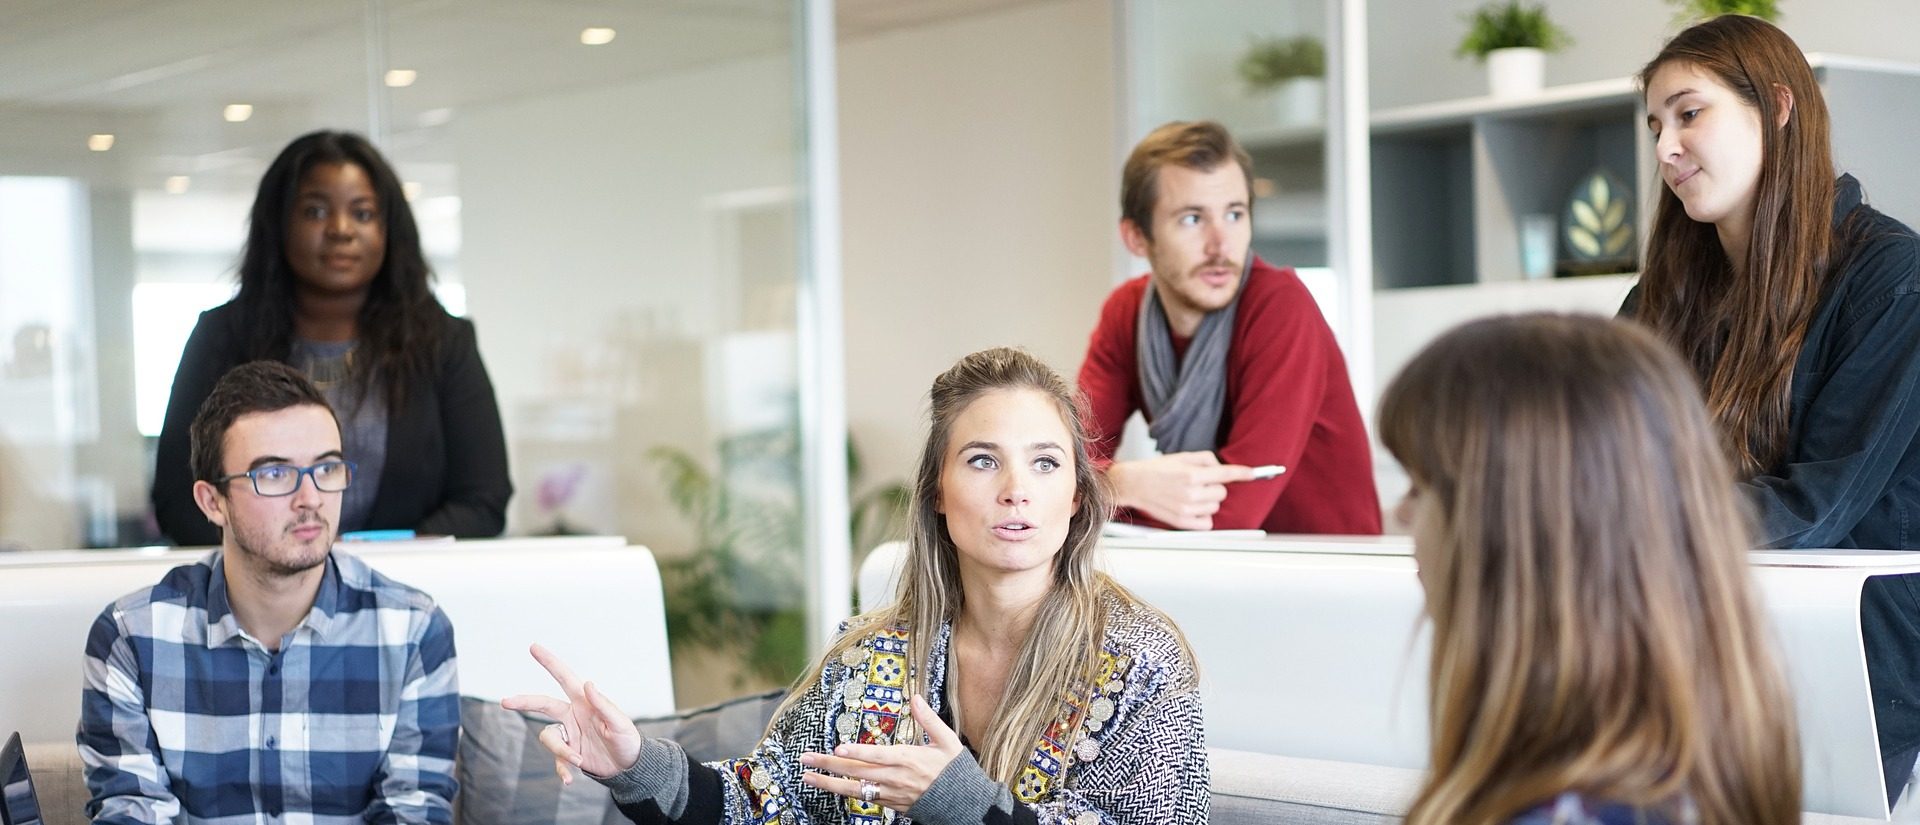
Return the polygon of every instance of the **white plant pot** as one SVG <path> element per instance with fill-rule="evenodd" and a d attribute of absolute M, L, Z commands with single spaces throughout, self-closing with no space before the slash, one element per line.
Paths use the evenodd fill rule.
<path fill-rule="evenodd" d="M 1324 120 L 1325 98 L 1325 86 L 1323 78 L 1309 77 L 1297 77 L 1286 81 L 1273 89 L 1270 93 L 1273 115 L 1277 124 L 1283 126 L 1319 124 Z"/>
<path fill-rule="evenodd" d="M 1535 93 L 1541 90 L 1544 84 L 1544 51 L 1534 47 L 1498 48 L 1487 53 L 1486 60 L 1490 95 L 1496 98 L 1518 97 Z"/>

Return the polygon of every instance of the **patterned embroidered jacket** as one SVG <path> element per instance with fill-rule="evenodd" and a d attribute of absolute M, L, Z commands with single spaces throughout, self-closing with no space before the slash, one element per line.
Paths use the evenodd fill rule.
<path fill-rule="evenodd" d="M 1175 825 L 1207 822 L 1210 800 L 1208 767 L 1196 673 L 1173 630 L 1161 616 L 1110 596 L 1099 683 L 1063 693 L 1061 719 L 1035 742 L 1034 751 L 1013 792 L 1016 802 L 1011 812 L 989 811 L 987 821 L 1058 823 L 1062 825 Z M 755 751 L 745 758 L 709 764 L 720 772 L 723 819 L 730 823 L 885 825 L 910 821 L 896 812 L 811 788 L 800 781 L 800 753 L 827 752 L 838 743 L 890 743 L 898 720 L 908 714 L 904 690 L 909 635 L 905 629 L 868 627 L 850 630 L 867 635 L 839 661 L 831 662 Z M 925 685 L 928 700 L 943 716 L 950 624 L 943 624 L 930 648 Z"/>

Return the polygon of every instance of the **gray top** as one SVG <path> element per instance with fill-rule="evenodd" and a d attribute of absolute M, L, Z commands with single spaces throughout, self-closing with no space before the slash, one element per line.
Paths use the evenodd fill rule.
<path fill-rule="evenodd" d="M 357 341 L 319 342 L 295 338 L 289 360 L 292 365 L 306 374 L 327 399 L 340 423 L 344 457 L 356 464 L 353 480 L 343 497 L 339 533 L 367 529 L 369 517 L 379 489 L 387 448 L 388 413 L 386 399 L 377 375 L 372 376 L 364 399 L 356 390 L 353 374 Z"/>

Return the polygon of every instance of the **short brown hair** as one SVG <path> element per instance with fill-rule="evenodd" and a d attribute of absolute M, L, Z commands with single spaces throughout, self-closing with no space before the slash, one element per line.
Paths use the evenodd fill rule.
<path fill-rule="evenodd" d="M 217 383 L 198 411 L 190 426 L 190 461 L 194 480 L 211 482 L 224 475 L 224 436 L 235 420 L 244 415 L 259 412 L 271 412 L 303 405 L 318 406 L 335 415 L 326 399 L 304 374 L 281 362 L 263 360 L 243 364 L 229 370 Z"/>
<path fill-rule="evenodd" d="M 1225 127 L 1214 121 L 1176 121 L 1159 126 L 1137 144 L 1123 167 L 1121 202 L 1122 216 L 1136 225 L 1148 240 L 1152 240 L 1152 218 L 1158 195 L 1158 173 L 1161 168 L 1173 164 L 1199 171 L 1210 171 L 1229 160 L 1237 163 L 1246 179 L 1250 198 L 1253 186 L 1252 163 L 1249 155 L 1234 139 Z"/>

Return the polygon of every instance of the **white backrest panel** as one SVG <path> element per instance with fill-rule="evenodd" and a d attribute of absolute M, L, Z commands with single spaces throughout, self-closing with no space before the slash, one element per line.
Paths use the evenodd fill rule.
<path fill-rule="evenodd" d="M 432 594 L 454 625 L 462 693 L 491 699 L 522 692 L 559 692 L 526 650 L 536 640 L 559 653 L 580 675 L 593 680 L 631 715 L 660 715 L 675 710 L 660 581 L 652 553 L 615 536 L 467 541 L 430 545 L 368 543 L 349 548 L 382 573 Z M 78 719 L 81 662 L 88 629 L 101 610 L 115 598 L 157 582 L 170 568 L 201 559 L 207 551 L 147 549 L 29 553 L 0 556 L 0 729 L 19 729 L 27 742 L 71 739 Z"/>

